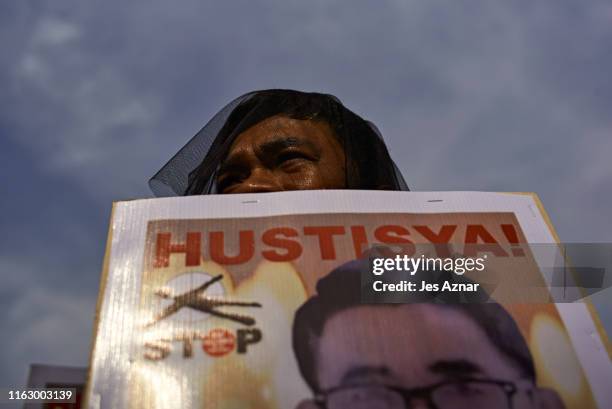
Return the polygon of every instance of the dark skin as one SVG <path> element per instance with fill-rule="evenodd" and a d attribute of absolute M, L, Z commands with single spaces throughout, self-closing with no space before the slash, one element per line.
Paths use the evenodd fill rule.
<path fill-rule="evenodd" d="M 344 150 L 328 123 L 323 121 L 294 119 L 283 115 L 275 115 L 256 124 L 240 134 L 233 143 L 219 170 L 217 180 L 219 193 L 249 193 L 320 189 L 346 189 L 346 175 Z"/>

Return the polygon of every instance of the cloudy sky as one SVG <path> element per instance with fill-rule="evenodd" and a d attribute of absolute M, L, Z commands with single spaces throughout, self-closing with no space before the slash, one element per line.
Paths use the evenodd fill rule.
<path fill-rule="evenodd" d="M 5 336 L 1 351 L 0 386 L 17 386 L 25 383 L 29 362 L 85 366 L 111 201 L 151 196 L 145 181 L 224 104 L 240 94 L 255 89 L 281 87 L 334 93 L 349 107 L 378 124 L 410 186 L 415 190 L 537 191 L 564 241 L 611 242 L 612 174 L 612 2 L 595 0 L 571 1 L 562 0 L 494 2 L 486 0 L 309 1 L 305 2 L 281 0 L 247 1 L 71 1 L 21 0 L 0 2 L 0 157 L 2 162 L 0 212 L 0 269 L 2 273 L 0 331 Z M 597 301 L 608 329 L 612 331 L 612 302 Z"/>

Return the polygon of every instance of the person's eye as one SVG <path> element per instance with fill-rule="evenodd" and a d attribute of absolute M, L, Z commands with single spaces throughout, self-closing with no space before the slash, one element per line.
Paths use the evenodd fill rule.
<path fill-rule="evenodd" d="M 278 166 L 283 167 L 287 167 L 297 165 L 304 161 L 311 161 L 312 159 L 306 154 L 302 152 L 298 151 L 290 150 L 292 151 L 286 151 L 279 154 L 276 161 Z"/>
<path fill-rule="evenodd" d="M 457 392 L 462 395 L 481 395 L 483 392 L 483 388 L 485 389 L 490 385 L 481 385 L 478 383 L 468 382 L 466 383 L 459 383 L 455 384 L 455 388 Z"/>

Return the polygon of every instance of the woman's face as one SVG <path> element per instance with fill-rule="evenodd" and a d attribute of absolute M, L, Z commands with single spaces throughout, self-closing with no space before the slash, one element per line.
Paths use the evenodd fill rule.
<path fill-rule="evenodd" d="M 218 193 L 246 193 L 317 189 L 342 189 L 346 187 L 345 157 L 343 148 L 335 136 L 329 124 L 323 121 L 293 119 L 282 115 L 276 115 L 263 120 L 240 134 L 233 143 L 220 167 L 217 177 Z"/>

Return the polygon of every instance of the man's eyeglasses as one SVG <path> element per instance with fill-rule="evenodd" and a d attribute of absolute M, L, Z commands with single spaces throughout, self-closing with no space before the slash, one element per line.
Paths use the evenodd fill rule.
<path fill-rule="evenodd" d="M 411 409 L 417 400 L 425 403 L 429 409 L 512 409 L 512 400 L 518 389 L 515 383 L 507 381 L 484 379 L 463 379 L 444 381 L 427 387 L 408 389 L 383 385 L 356 385 L 333 388 L 319 395 L 315 398 L 318 404 L 327 409 Z"/>

